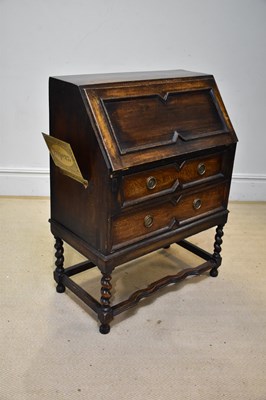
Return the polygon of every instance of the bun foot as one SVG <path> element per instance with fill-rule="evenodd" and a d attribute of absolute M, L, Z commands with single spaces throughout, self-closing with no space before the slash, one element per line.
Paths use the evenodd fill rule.
<path fill-rule="evenodd" d="M 210 276 L 215 277 L 219 276 L 218 275 L 218 269 L 216 268 L 212 268 L 210 271 Z"/>
<path fill-rule="evenodd" d="M 106 324 L 101 324 L 99 330 L 101 334 L 108 334 L 110 331 L 110 325 Z"/>
<path fill-rule="evenodd" d="M 65 286 L 62 284 L 58 284 L 56 288 L 57 293 L 64 293 L 65 291 Z"/>

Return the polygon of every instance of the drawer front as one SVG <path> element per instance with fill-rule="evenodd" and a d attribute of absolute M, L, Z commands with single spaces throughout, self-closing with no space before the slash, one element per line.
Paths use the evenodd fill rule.
<path fill-rule="evenodd" d="M 167 202 L 159 205 L 148 207 L 140 211 L 134 211 L 130 213 L 125 213 L 113 218 L 112 227 L 113 249 L 118 248 L 124 245 L 133 243 L 164 232 L 175 229 L 184 224 L 188 223 L 193 220 L 224 209 L 226 208 L 229 188 L 227 184 L 218 184 L 207 189 L 195 191 L 195 193 L 183 194 Z"/>
<path fill-rule="evenodd" d="M 185 188 L 187 184 L 199 182 L 206 178 L 222 176 L 222 163 L 223 155 L 220 153 L 212 156 L 184 161 L 180 164 L 175 163 L 165 167 L 157 168 L 142 172 L 130 175 L 124 177 L 122 183 L 122 189 L 121 198 L 124 206 L 140 202 L 148 199 L 166 194 L 173 193 L 178 187 Z"/>

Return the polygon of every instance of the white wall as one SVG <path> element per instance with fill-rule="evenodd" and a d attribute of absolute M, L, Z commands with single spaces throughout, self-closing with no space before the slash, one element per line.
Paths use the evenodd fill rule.
<path fill-rule="evenodd" d="M 1 48 L 0 63 L 1 95 L 0 114 L 0 194 L 21 195 L 48 195 L 48 152 L 41 136 L 41 131 L 48 132 L 48 76 L 103 72 L 170 69 L 187 69 L 214 74 L 229 114 L 239 138 L 231 196 L 235 199 L 266 200 L 266 165 L 265 161 L 266 141 L 265 125 L 266 103 L 265 91 L 266 87 L 266 0 L 101 0 L 0 0 L 0 38 Z"/>

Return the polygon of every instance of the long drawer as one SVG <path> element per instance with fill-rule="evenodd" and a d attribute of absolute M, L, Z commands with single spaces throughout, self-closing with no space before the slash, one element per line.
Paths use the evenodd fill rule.
<path fill-rule="evenodd" d="M 140 210 L 135 210 L 123 213 L 113 217 L 111 226 L 113 242 L 113 249 L 133 243 L 161 233 L 176 229 L 180 226 L 198 218 L 202 218 L 209 214 L 224 210 L 226 209 L 229 188 L 227 183 L 221 183 L 205 188 L 199 188 L 193 192 L 181 194 L 177 197 L 173 196 L 172 199 L 160 204 L 150 206 L 148 205 Z"/>
<path fill-rule="evenodd" d="M 131 205 L 156 197 L 175 192 L 178 188 L 182 189 L 189 185 L 200 183 L 205 179 L 213 179 L 224 176 L 224 160 L 226 157 L 226 152 L 221 153 L 217 153 L 209 156 L 201 157 L 183 161 L 179 163 L 173 163 L 163 167 L 146 170 L 142 172 L 127 175 L 123 177 L 121 188 L 121 201 L 123 206 Z"/>

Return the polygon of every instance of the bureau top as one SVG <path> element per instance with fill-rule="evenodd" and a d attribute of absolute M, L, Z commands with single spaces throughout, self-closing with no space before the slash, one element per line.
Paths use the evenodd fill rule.
<path fill-rule="evenodd" d="M 229 145 L 237 141 L 235 133 L 225 108 L 215 81 L 212 75 L 180 70 L 171 71 L 84 75 L 52 77 L 49 83 L 51 120 L 55 119 L 57 123 L 57 132 L 51 132 L 52 137 L 58 135 L 58 129 L 64 126 L 65 132 L 63 137 L 67 137 L 70 144 L 74 141 L 73 135 L 81 138 L 81 132 L 87 129 L 85 135 L 95 135 L 109 170 L 115 172 L 163 160 L 167 160 L 199 151 Z M 81 126 L 83 120 L 90 124 L 91 128 L 87 125 Z M 83 146 L 80 139 L 79 146 Z"/>
<path fill-rule="evenodd" d="M 131 82 L 157 80 L 173 79 L 175 78 L 180 79 L 184 78 L 186 79 L 198 77 L 199 78 L 205 78 L 212 75 L 195 72 L 178 69 L 179 70 L 153 71 L 127 72 L 115 73 L 89 74 L 79 75 L 57 76 L 53 78 L 79 86 L 84 86 L 106 84 L 110 83 L 123 82 Z"/>

